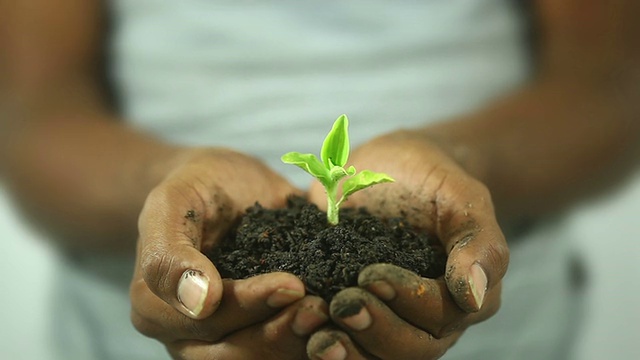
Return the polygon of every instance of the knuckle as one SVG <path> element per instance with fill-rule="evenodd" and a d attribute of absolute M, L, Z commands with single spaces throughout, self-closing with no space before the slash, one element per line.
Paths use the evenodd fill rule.
<path fill-rule="evenodd" d="M 148 221 L 149 216 L 147 215 L 155 209 L 162 208 L 167 204 L 172 192 L 168 185 L 159 185 L 151 190 L 147 196 L 144 203 L 142 210 L 138 219 L 138 228 L 143 228 L 145 221 Z"/>
<path fill-rule="evenodd" d="M 155 292 L 164 293 L 170 290 L 170 286 L 169 275 L 175 267 L 175 258 L 165 253 L 157 246 L 149 245 L 141 253 L 142 258 L 140 262 L 144 279 L 149 288 Z"/>
<path fill-rule="evenodd" d="M 490 200 L 491 196 L 491 194 L 489 188 L 482 182 L 472 177 L 471 182 L 474 185 L 469 190 L 475 193 L 477 197 L 479 197 L 484 200 Z"/>
<path fill-rule="evenodd" d="M 506 272 L 508 267 L 510 256 L 510 252 L 506 244 L 502 242 L 498 243 L 494 242 L 489 245 L 488 258 L 489 262 L 493 268 L 494 272 L 500 277 L 498 279 L 494 279 L 494 281 L 499 281 Z"/>
<path fill-rule="evenodd" d="M 491 194 L 489 189 L 485 184 L 481 182 L 476 180 L 475 182 L 476 184 L 477 190 L 481 196 L 483 196 L 487 198 L 490 198 Z"/>
<path fill-rule="evenodd" d="M 173 191 L 172 187 L 164 183 L 152 189 L 147 197 L 147 202 L 151 205 L 157 206 L 158 205 L 165 204 L 172 195 Z"/>
<path fill-rule="evenodd" d="M 469 191 L 470 191 L 467 195 L 469 199 L 476 199 L 473 201 L 477 201 L 477 205 L 485 209 L 489 209 L 493 210 L 494 206 L 490 189 L 482 182 L 473 178 L 471 181 L 473 186 L 469 187 Z"/>

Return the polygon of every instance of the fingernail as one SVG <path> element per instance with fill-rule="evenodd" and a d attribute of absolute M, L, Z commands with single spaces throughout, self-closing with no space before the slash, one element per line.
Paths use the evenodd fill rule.
<path fill-rule="evenodd" d="M 179 302 L 195 317 L 197 317 L 203 309 L 205 300 L 208 292 L 209 280 L 202 272 L 190 269 L 184 272 L 179 281 L 177 295 Z"/>
<path fill-rule="evenodd" d="M 320 359 L 325 360 L 344 360 L 347 356 L 347 352 L 343 345 L 338 341 L 317 355 Z"/>
<path fill-rule="evenodd" d="M 474 263 L 471 267 L 470 271 L 470 275 L 468 280 L 472 295 L 475 301 L 477 310 L 480 310 L 483 304 L 488 282 L 486 274 L 482 268 L 478 263 Z"/>
<path fill-rule="evenodd" d="M 373 282 L 367 286 L 367 289 L 378 297 L 382 300 L 387 301 L 393 300 L 396 296 L 396 292 L 394 288 L 390 284 L 385 281 L 378 280 Z"/>
<path fill-rule="evenodd" d="M 296 335 L 301 336 L 306 336 L 310 334 L 317 328 L 328 320 L 328 317 L 324 314 L 318 311 L 308 308 L 300 308 L 296 313 L 295 317 L 292 323 L 292 330 Z"/>
<path fill-rule="evenodd" d="M 267 305 L 273 308 L 279 308 L 292 303 L 304 297 L 304 293 L 299 291 L 288 289 L 282 288 L 277 290 L 269 296 L 266 301 Z"/>
<path fill-rule="evenodd" d="M 367 328 L 371 325 L 372 321 L 371 315 L 367 310 L 365 306 L 361 306 L 361 310 L 354 315 L 346 317 L 341 317 L 342 322 L 343 322 L 348 326 L 353 329 L 359 331 L 363 330 Z"/>

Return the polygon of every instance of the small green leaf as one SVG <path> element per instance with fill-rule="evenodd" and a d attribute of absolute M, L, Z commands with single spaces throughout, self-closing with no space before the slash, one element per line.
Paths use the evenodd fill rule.
<path fill-rule="evenodd" d="M 329 172 L 320 161 L 314 154 L 303 154 L 296 152 L 290 152 L 284 155 L 280 158 L 284 163 L 291 164 L 295 165 L 301 168 L 319 180 L 323 185 L 332 180 L 331 179 Z"/>
<path fill-rule="evenodd" d="M 394 182 L 395 180 L 386 174 L 374 172 L 369 170 L 364 170 L 348 179 L 343 183 L 342 194 L 343 192 L 343 197 L 341 201 L 346 200 L 347 197 L 354 193 L 358 191 L 377 184 L 390 182 Z"/>
<path fill-rule="evenodd" d="M 331 130 L 324 141 L 319 158 L 312 154 L 303 154 L 296 152 L 291 152 L 280 157 L 284 163 L 296 165 L 319 180 L 326 190 L 327 200 L 327 219 L 330 224 L 335 225 L 339 222 L 339 206 L 347 197 L 356 192 L 376 184 L 395 181 L 391 177 L 385 174 L 367 170 L 357 173 L 354 166 L 345 167 L 348 160 L 350 148 L 348 134 L 348 120 L 346 115 L 341 115 L 334 123 Z M 340 184 L 344 178 L 348 179 L 343 182 L 341 199 L 337 198 Z"/>
<path fill-rule="evenodd" d="M 331 130 L 325 139 L 321 151 L 321 159 L 327 169 L 331 169 L 333 165 L 343 167 L 346 163 L 348 159 L 349 153 L 348 123 L 348 119 L 346 115 L 341 115 L 334 123 Z"/>

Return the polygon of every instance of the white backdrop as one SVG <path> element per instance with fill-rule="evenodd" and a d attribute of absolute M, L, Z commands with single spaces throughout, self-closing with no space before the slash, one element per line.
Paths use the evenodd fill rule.
<path fill-rule="evenodd" d="M 52 248 L 21 222 L 8 203 L 5 191 L 0 187 L 0 286 L 2 293 L 0 300 L 0 355 L 0 359 L 31 360 L 51 360 L 48 333 L 51 327 L 49 312 L 54 310 L 48 301 L 52 285 L 54 264 L 56 260 Z"/>

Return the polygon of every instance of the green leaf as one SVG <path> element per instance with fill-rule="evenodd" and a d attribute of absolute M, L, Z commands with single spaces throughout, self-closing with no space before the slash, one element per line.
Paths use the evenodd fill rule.
<path fill-rule="evenodd" d="M 352 177 L 346 180 L 343 185 L 342 192 L 343 193 L 341 202 L 345 200 L 349 196 L 354 193 L 358 191 L 377 184 L 390 182 L 394 182 L 395 180 L 386 174 L 374 172 L 369 170 L 364 170 Z"/>
<path fill-rule="evenodd" d="M 287 164 L 292 164 L 297 166 L 301 168 L 316 178 L 324 185 L 331 181 L 331 178 L 329 172 L 320 161 L 314 154 L 303 154 L 296 152 L 289 152 L 281 157 L 282 161 Z"/>
<path fill-rule="evenodd" d="M 321 151 L 321 159 L 327 169 L 331 169 L 333 165 L 343 167 L 346 163 L 348 159 L 349 153 L 348 123 L 348 119 L 346 115 L 341 115 L 334 123 L 331 130 L 325 139 Z"/>

